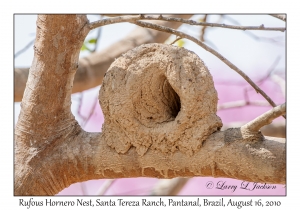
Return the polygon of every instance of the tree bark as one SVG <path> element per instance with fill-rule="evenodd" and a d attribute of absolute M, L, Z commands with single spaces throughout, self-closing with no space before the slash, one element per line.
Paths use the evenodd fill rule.
<path fill-rule="evenodd" d="M 46 166 L 52 164 L 50 156 L 47 156 L 47 151 L 64 139 L 68 139 L 70 129 L 78 124 L 70 111 L 72 84 L 78 63 L 79 52 L 85 38 L 89 31 L 88 20 L 85 15 L 39 15 L 37 22 L 37 31 L 36 40 L 34 46 L 34 56 L 21 106 L 21 111 L 19 119 L 16 125 L 15 134 L 15 186 L 17 190 L 24 182 L 30 182 L 30 174 L 34 168 L 36 174 L 44 175 L 45 171 L 42 170 L 42 164 Z M 46 158 L 42 163 L 38 160 L 42 157 Z"/>
<path fill-rule="evenodd" d="M 118 153 L 106 144 L 101 137 L 101 133 L 89 134 L 83 131 L 78 127 L 76 132 L 80 133 L 74 138 L 76 128 L 73 128 L 73 135 L 66 139 L 58 139 L 56 144 L 52 145 L 50 149 L 34 156 L 23 168 L 24 172 L 19 175 L 16 170 L 15 185 L 15 195 L 54 195 L 74 183 L 81 182 L 93 179 L 110 178 L 119 178 L 142 177 L 164 178 L 206 176 L 231 178 L 254 182 L 285 184 L 286 176 L 286 172 L 285 139 L 266 137 L 264 141 L 253 143 L 245 141 L 237 132 L 227 131 L 214 133 L 208 138 L 201 149 L 191 157 L 180 152 L 176 152 L 168 155 L 150 149 L 144 156 L 139 156 L 133 147 L 125 154 Z M 229 141 L 225 137 L 229 135 L 235 135 L 235 140 Z M 23 153 L 27 153 L 24 148 Z"/>

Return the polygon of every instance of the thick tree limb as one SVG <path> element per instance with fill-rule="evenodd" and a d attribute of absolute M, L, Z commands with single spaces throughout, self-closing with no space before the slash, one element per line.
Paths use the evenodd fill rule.
<path fill-rule="evenodd" d="M 24 183 L 31 183 L 31 181 L 44 180 L 38 176 L 44 176 L 47 170 L 47 166 L 53 164 L 47 161 L 52 158 L 46 155 L 46 154 L 61 141 L 68 139 L 69 132 L 77 123 L 71 112 L 71 94 L 72 82 L 77 68 L 79 53 L 84 40 L 89 31 L 88 25 L 88 21 L 85 15 L 39 15 L 37 22 L 37 35 L 34 47 L 35 53 L 21 106 L 21 113 L 15 129 L 15 186 L 17 190 Z M 30 175 L 33 171 L 33 162 L 45 170 L 34 170 L 37 176 L 37 180 L 30 180 Z M 47 189 L 39 189 L 49 193 L 48 186 L 43 186 Z M 45 158 L 43 163 L 38 161 L 39 158 Z M 56 175 L 49 171 L 51 178 Z M 60 154 L 55 154 L 54 157 Z"/>
<path fill-rule="evenodd" d="M 171 35 L 154 30 L 137 27 L 128 35 L 121 40 L 110 46 L 102 51 L 93 53 L 86 57 L 79 60 L 79 66 L 75 75 L 72 92 L 73 93 L 81 92 L 88 89 L 95 87 L 101 84 L 105 73 L 113 61 L 122 54 L 133 48 L 142 44 L 149 43 L 162 43 Z M 15 68 L 14 81 L 14 101 L 17 102 L 21 101 L 22 99 L 29 72 L 29 68 Z M 178 22 L 164 22 L 158 21 L 162 25 L 174 28 L 178 28 L 182 23 Z M 188 19 L 193 15 L 187 14 L 189 15 L 175 15 L 175 17 L 180 17 Z M 157 21 L 153 21 L 153 23 L 158 23 Z"/>
<path fill-rule="evenodd" d="M 266 137 L 264 141 L 246 144 L 240 133 L 227 130 L 228 131 L 215 133 L 208 138 L 201 150 L 191 157 L 180 152 L 168 155 L 150 150 L 143 156 L 139 156 L 133 147 L 125 154 L 119 154 L 109 147 L 101 138 L 101 133 L 88 134 L 82 130 L 76 138 L 70 136 L 66 139 L 56 139 L 57 143 L 51 146 L 51 150 L 43 151 L 38 152 L 32 159 L 23 166 L 24 170 L 27 169 L 27 173 L 17 174 L 15 185 L 15 195 L 52 195 L 56 194 L 73 183 L 86 181 L 93 179 L 110 178 L 147 177 L 163 178 L 207 176 L 232 178 L 255 182 L 285 184 L 286 172 L 285 139 Z M 69 130 L 69 133 L 73 133 L 80 128 L 73 127 L 73 131 Z M 229 141 L 226 137 L 234 135 L 234 138 Z M 18 179 L 19 175 L 23 175 L 22 179 Z"/>

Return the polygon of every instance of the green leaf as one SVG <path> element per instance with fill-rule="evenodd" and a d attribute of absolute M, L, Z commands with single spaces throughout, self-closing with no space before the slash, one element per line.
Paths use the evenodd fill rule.
<path fill-rule="evenodd" d="M 97 39 L 93 38 L 89 40 L 89 41 L 87 42 L 92 44 L 97 42 Z"/>
<path fill-rule="evenodd" d="M 87 51 L 91 52 L 91 50 L 87 47 L 85 43 L 84 43 L 81 48 L 81 51 Z"/>

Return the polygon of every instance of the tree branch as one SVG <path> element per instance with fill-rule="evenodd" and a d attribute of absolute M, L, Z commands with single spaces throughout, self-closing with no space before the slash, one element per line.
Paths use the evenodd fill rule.
<path fill-rule="evenodd" d="M 269 124 L 276 118 L 280 116 L 285 115 L 286 111 L 286 104 L 282 104 L 282 105 L 277 106 L 253 120 L 246 124 L 247 125 L 242 126 L 243 129 L 246 129 L 252 132 L 258 132 L 260 129 L 262 127 Z"/>
<path fill-rule="evenodd" d="M 271 124 L 263 126 L 260 130 L 263 135 L 266 136 L 281 138 L 286 138 L 286 126 L 285 121 L 281 121 L 279 122 L 272 122 Z M 247 123 L 248 122 L 231 122 L 233 123 L 224 124 L 221 130 L 222 131 L 224 131 L 230 128 L 239 127 L 241 127 Z"/>
<path fill-rule="evenodd" d="M 177 37 L 172 43 L 169 44 L 172 45 L 174 44 L 181 39 L 183 39 L 181 37 Z"/>
<path fill-rule="evenodd" d="M 207 26 L 203 26 L 201 30 L 200 37 L 200 41 L 205 42 L 204 35 L 205 37 L 205 32 L 207 28 Z M 208 17 L 208 14 L 205 14 L 203 19 L 201 20 L 204 20 L 200 22 L 206 22 Z"/>
<path fill-rule="evenodd" d="M 181 18 L 167 17 L 161 15 L 159 16 L 142 15 L 139 15 L 135 16 L 123 16 L 110 18 L 97 21 L 90 23 L 90 29 L 94 29 L 98 27 L 110 24 L 125 22 L 130 22 L 138 20 L 157 20 L 168 21 L 179 22 L 191 25 L 215 27 L 226 28 L 230 29 L 243 30 L 243 31 L 248 30 L 258 30 L 275 31 L 279 31 L 283 32 L 287 29 L 283 27 L 265 27 L 263 24 L 259 26 L 238 26 L 222 24 L 215 23 L 199 22 L 193 20 L 189 20 Z"/>
<path fill-rule="evenodd" d="M 88 21 L 85 15 L 38 15 L 37 26 L 37 35 L 34 47 L 34 56 L 25 90 L 21 108 L 20 116 L 15 128 L 15 187 L 16 191 L 29 183 L 35 186 L 46 179 L 43 176 L 48 169 L 51 168 L 51 164 L 55 164 L 59 167 L 60 163 L 48 161 L 54 159 L 58 156 L 64 158 L 60 153 L 47 156 L 52 150 L 55 145 L 60 145 L 64 140 L 68 138 L 73 128 L 77 128 L 76 133 L 80 132 L 77 122 L 71 112 L 71 93 L 72 83 L 77 68 L 79 53 L 84 40 L 89 31 L 87 25 Z M 50 171 L 47 178 L 50 184 L 46 186 L 39 186 L 38 192 L 44 192 L 44 194 L 51 194 L 54 190 L 56 184 L 60 185 L 61 180 L 55 183 L 55 175 Z M 38 180 L 30 180 L 30 173 L 34 173 Z M 41 169 L 41 171 L 31 169 L 36 167 Z M 61 178 L 64 180 L 64 174 Z M 43 162 L 39 161 L 43 158 Z"/>
<path fill-rule="evenodd" d="M 176 152 L 172 154 L 159 153 L 151 149 L 143 156 L 139 156 L 133 147 L 125 154 L 118 153 L 104 142 L 100 133 L 89 134 L 83 131 L 74 139 L 74 136 L 57 142 L 48 153 L 44 151 L 29 162 L 24 164 L 23 168 L 33 168 L 25 174 L 16 174 L 15 183 L 15 195 L 54 195 L 74 183 L 95 179 L 142 177 L 164 178 L 204 176 L 231 178 L 254 182 L 280 184 L 285 184 L 286 174 L 285 167 L 286 163 L 285 150 L 285 139 L 266 137 L 264 141 L 253 143 L 245 144 L 242 136 L 240 132 L 228 130 L 223 132 L 218 132 L 208 137 L 203 146 L 199 151 L 192 156 L 186 155 L 180 152 Z M 234 135 L 234 138 L 229 141 L 226 137 Z M 19 175 L 23 182 L 19 182 Z M 266 153 L 260 153 L 263 149 Z"/>
<path fill-rule="evenodd" d="M 93 22 L 89 24 L 90 29 L 92 30 L 99 27 L 112 24 L 125 22 L 129 22 L 134 20 L 138 20 L 142 18 L 141 17 L 140 15 L 136 15 L 134 16 L 122 16 L 109 18 L 103 19 Z"/>

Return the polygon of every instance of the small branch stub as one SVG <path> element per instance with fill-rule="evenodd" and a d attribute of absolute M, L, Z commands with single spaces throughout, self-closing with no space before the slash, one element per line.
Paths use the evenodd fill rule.
<path fill-rule="evenodd" d="M 174 152 L 178 150 L 187 154 L 193 155 L 195 151 L 199 150 L 203 142 L 208 136 L 222 127 L 221 119 L 216 115 L 218 98 L 213 82 L 212 77 L 201 59 L 194 53 L 186 49 L 164 44 L 146 44 L 129 51 L 117 59 L 110 67 L 105 77 L 101 88 L 99 97 L 101 106 L 105 117 L 105 122 L 102 129 L 103 133 L 102 137 L 110 147 L 114 148 L 119 153 L 126 153 L 133 145 L 139 155 L 144 155 L 148 149 L 157 150 L 164 153 Z"/>
<path fill-rule="evenodd" d="M 246 125 L 242 126 L 242 128 L 255 132 L 259 131 L 262 127 L 271 123 L 272 123 L 273 120 L 282 115 L 285 115 L 286 113 L 286 104 L 284 103 L 272 109 L 265 113 L 253 120 L 247 123 Z"/>

